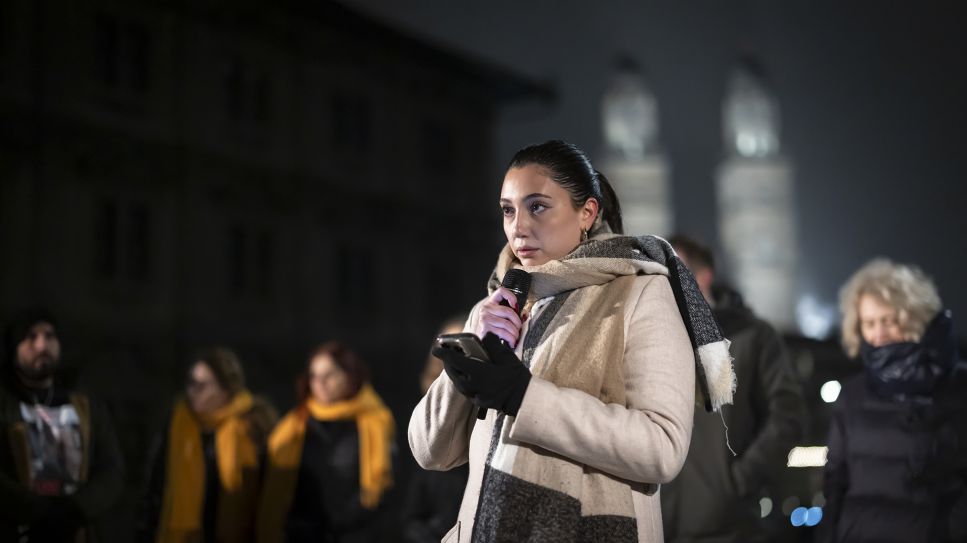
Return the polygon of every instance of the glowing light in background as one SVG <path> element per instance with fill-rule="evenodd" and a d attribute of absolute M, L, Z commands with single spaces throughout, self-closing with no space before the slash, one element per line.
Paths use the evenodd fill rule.
<path fill-rule="evenodd" d="M 841 391 L 842 387 L 839 381 L 832 380 L 834 381 L 829 381 L 823 384 L 820 390 L 820 397 L 827 403 L 834 403 L 837 399 Z"/>
<path fill-rule="evenodd" d="M 787 460 L 787 467 L 821 467 L 826 465 L 828 449 L 824 446 L 796 446 L 789 452 Z"/>
<path fill-rule="evenodd" d="M 824 304 L 811 294 L 804 294 L 798 301 L 796 305 L 796 320 L 802 334 L 808 337 L 819 340 L 825 339 L 829 334 L 836 321 L 836 308 L 831 304 Z"/>
<path fill-rule="evenodd" d="M 822 508 L 818 507 L 810 507 L 807 511 L 805 522 L 806 526 L 815 526 L 821 521 L 823 516 L 823 512 Z"/>
<path fill-rule="evenodd" d="M 765 518 L 772 512 L 773 506 L 773 501 L 768 497 L 764 497 L 759 500 L 760 510 L 760 514 L 761 518 Z"/>
<path fill-rule="evenodd" d="M 823 511 L 821 507 L 812 507 L 808 508 L 801 506 L 795 508 L 789 515 L 791 524 L 796 527 L 806 526 L 811 527 L 815 526 L 820 523 L 823 517 Z"/>

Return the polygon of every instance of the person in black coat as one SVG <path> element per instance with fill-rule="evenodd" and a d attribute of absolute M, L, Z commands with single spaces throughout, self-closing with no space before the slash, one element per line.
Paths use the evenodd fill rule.
<path fill-rule="evenodd" d="M 194 353 L 186 377 L 185 395 L 176 400 L 164 428 L 154 441 L 135 539 L 140 542 L 175 543 L 202 541 L 213 543 L 244 543 L 254 540 L 254 519 L 265 454 L 265 443 L 277 416 L 275 409 L 264 399 L 251 393 L 247 387 L 241 361 L 233 351 L 224 347 L 210 347 Z"/>
<path fill-rule="evenodd" d="M 697 406 L 695 410 L 692 440 L 685 463 L 678 477 L 661 488 L 663 526 L 666 541 L 670 543 L 749 543 L 766 539 L 759 506 L 760 490 L 784 467 L 788 452 L 801 439 L 805 407 L 800 386 L 781 338 L 772 326 L 755 316 L 734 290 L 715 282 L 715 264 L 712 252 L 696 240 L 678 235 L 668 240 L 696 278 L 696 282 L 709 303 L 724 336 L 729 338 L 737 382 L 733 405 L 722 408 L 722 418 Z"/>
<path fill-rule="evenodd" d="M 843 344 L 850 355 L 860 357 L 865 371 L 845 385 L 836 404 L 828 440 L 828 460 L 825 470 L 825 495 L 827 502 L 819 529 L 819 542 L 932 542 L 967 541 L 967 452 L 965 366 L 959 361 L 950 312 L 943 311 L 938 292 L 928 277 L 917 268 L 877 258 L 860 269 L 841 290 Z"/>
<path fill-rule="evenodd" d="M 393 484 L 393 440 L 395 423 L 391 413 L 370 383 L 368 366 L 358 354 L 343 343 L 331 341 L 321 345 L 312 352 L 297 384 L 299 403 L 282 418 L 269 437 L 265 475 L 257 520 L 257 543 L 365 543 L 385 541 L 388 534 L 384 534 L 387 496 Z"/>

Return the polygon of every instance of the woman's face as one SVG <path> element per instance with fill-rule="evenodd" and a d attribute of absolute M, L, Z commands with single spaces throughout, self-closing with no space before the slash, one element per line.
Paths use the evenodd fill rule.
<path fill-rule="evenodd" d="M 891 305 L 870 294 L 862 294 L 858 302 L 858 312 L 860 331 L 863 338 L 871 346 L 876 347 L 901 342 L 905 340 L 901 329 L 896 309 Z"/>
<path fill-rule="evenodd" d="M 568 192 L 549 177 L 543 167 L 536 165 L 528 165 L 508 170 L 502 186 L 500 201 L 505 235 L 515 255 L 526 266 L 536 266 L 563 257 L 569 253 L 581 242 L 582 230 L 590 230 L 598 210 L 598 202 L 592 198 L 576 210 Z"/>
<path fill-rule="evenodd" d="M 329 354 L 323 354 L 315 357 L 310 364 L 309 375 L 310 392 L 315 400 L 324 405 L 328 405 L 346 399 L 350 396 L 350 376 L 338 366 Z"/>
<path fill-rule="evenodd" d="M 199 361 L 192 366 L 186 388 L 186 393 L 189 405 L 192 411 L 199 414 L 206 414 L 214 412 L 228 403 L 230 399 L 229 393 L 220 385 L 210 367 L 204 361 Z"/>

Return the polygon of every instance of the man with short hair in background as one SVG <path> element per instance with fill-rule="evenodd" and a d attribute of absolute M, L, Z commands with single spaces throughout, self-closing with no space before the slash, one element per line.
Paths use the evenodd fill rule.
<path fill-rule="evenodd" d="M 697 406 L 690 448 L 682 471 L 673 482 L 662 486 L 661 497 L 665 538 L 668 543 L 730 543 L 762 541 L 766 538 L 761 526 L 759 499 L 759 489 L 785 465 L 787 455 L 801 437 L 805 410 L 801 389 L 780 337 L 772 326 L 755 316 L 735 291 L 715 283 L 715 267 L 712 252 L 696 241 L 683 236 L 674 236 L 668 240 L 694 276 L 726 338 L 730 339 L 737 384 L 733 405 L 722 407 L 722 418 Z"/>

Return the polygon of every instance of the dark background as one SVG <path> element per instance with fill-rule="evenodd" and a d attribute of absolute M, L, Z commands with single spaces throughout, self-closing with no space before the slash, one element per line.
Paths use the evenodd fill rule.
<path fill-rule="evenodd" d="M 641 66 L 658 101 L 662 140 L 671 160 L 676 227 L 717 245 L 714 175 L 724 150 L 720 111 L 728 78 L 742 53 L 757 57 L 767 73 L 782 115 L 781 147 L 794 166 L 804 291 L 833 304 L 839 287 L 860 264 L 877 255 L 918 264 L 938 281 L 943 298 L 958 314 L 967 308 L 967 291 L 960 284 L 967 271 L 967 246 L 960 234 L 967 224 L 963 215 L 967 158 L 963 152 L 967 89 L 965 18 L 953 3 L 795 1 L 602 2 L 561 1 L 462 3 L 423 0 L 404 3 L 356 0 L 350 3 L 444 45 L 501 63 L 533 77 L 553 82 L 561 95 L 558 105 L 541 115 L 509 109 L 498 128 L 499 165 L 521 145 L 557 136 L 593 152 L 601 146 L 600 100 L 614 72 L 617 56 L 627 54 Z"/>

